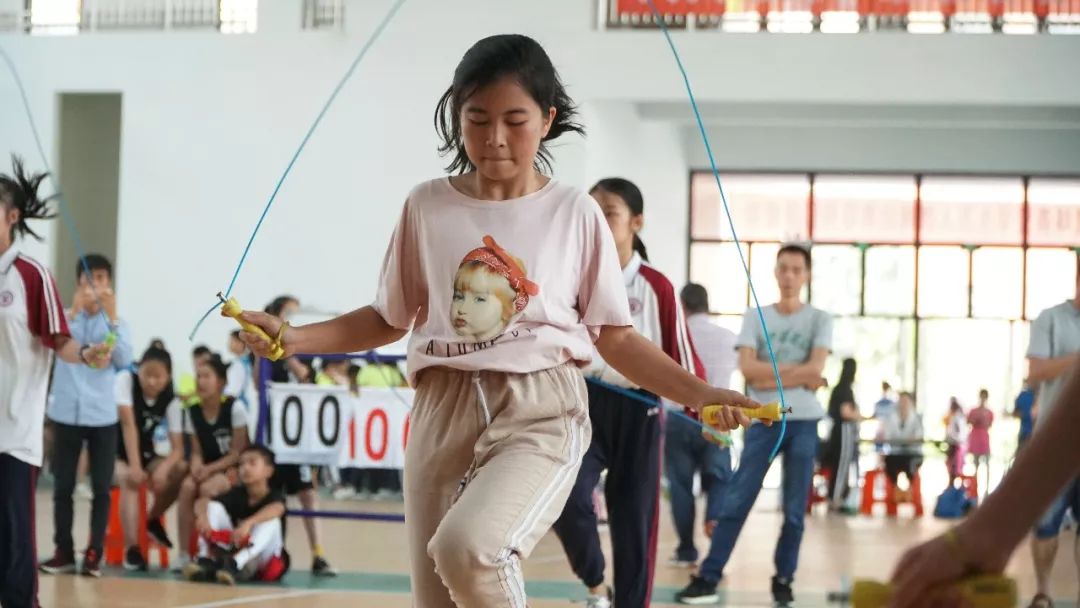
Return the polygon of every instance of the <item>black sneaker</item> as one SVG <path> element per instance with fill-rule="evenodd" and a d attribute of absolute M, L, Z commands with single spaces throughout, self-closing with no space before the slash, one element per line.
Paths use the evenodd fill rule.
<path fill-rule="evenodd" d="M 676 593 L 675 600 L 682 604 L 696 605 L 715 604 L 719 602 L 719 597 L 716 584 L 710 584 L 704 579 L 698 576 L 692 576 L 690 584 L 687 587 Z"/>
<path fill-rule="evenodd" d="M 313 576 L 322 577 L 333 577 L 337 576 L 337 572 L 323 557 L 314 557 L 311 571 Z"/>
<path fill-rule="evenodd" d="M 199 558 L 185 564 L 181 570 L 183 578 L 192 582 L 208 582 L 215 579 L 218 568 L 214 560 L 207 558 Z"/>
<path fill-rule="evenodd" d="M 72 573 L 76 572 L 76 564 L 73 552 L 58 549 L 52 558 L 39 564 L 39 569 L 43 572 L 50 574 Z"/>
<path fill-rule="evenodd" d="M 235 585 L 240 578 L 238 569 L 235 560 L 231 557 L 225 559 L 223 564 L 216 572 L 216 578 L 217 582 L 231 586 Z"/>
<path fill-rule="evenodd" d="M 794 602 L 794 598 L 791 586 L 791 580 L 786 579 L 774 576 L 771 583 L 772 593 L 774 601 L 777 606 L 787 606 Z"/>
<path fill-rule="evenodd" d="M 98 578 L 102 577 L 101 563 L 101 557 L 99 551 L 92 548 L 88 548 L 85 553 L 82 561 L 82 565 L 80 573 L 84 576 L 88 576 Z"/>
<path fill-rule="evenodd" d="M 147 522 L 147 533 L 154 541 L 156 543 L 168 549 L 173 549 L 173 544 L 168 535 L 161 518 Z"/>
<path fill-rule="evenodd" d="M 124 569 L 130 571 L 148 571 L 147 563 L 138 546 L 131 546 L 126 550 L 123 565 Z"/>

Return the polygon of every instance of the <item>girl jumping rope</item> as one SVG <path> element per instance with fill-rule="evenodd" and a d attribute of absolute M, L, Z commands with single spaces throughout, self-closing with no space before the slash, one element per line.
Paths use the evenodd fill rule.
<path fill-rule="evenodd" d="M 611 232 L 595 200 L 585 192 L 547 177 L 551 159 L 545 145 L 565 133 L 584 131 L 574 120 L 576 111 L 546 53 L 536 41 L 517 34 L 486 37 L 469 49 L 455 71 L 453 82 L 436 107 L 435 122 L 443 143 L 439 151 L 452 157 L 447 177 L 420 184 L 409 195 L 385 257 L 375 303 L 328 321 L 295 328 L 268 314 L 246 311 L 241 318 L 263 329 L 288 355 L 367 351 L 396 341 L 412 331 L 408 352 L 409 381 L 416 388 L 405 469 L 405 516 L 410 547 L 413 603 L 424 608 L 526 606 L 521 564 L 561 512 L 591 438 L 586 389 L 580 369 L 591 360 L 594 345 L 604 361 L 639 387 L 696 409 L 708 404 L 724 404 L 720 431 L 750 424 L 740 408 L 757 405 L 739 393 L 710 387 L 633 329 L 622 272 Z M 268 356 L 272 344 L 247 331 L 241 336 L 257 356 Z"/>

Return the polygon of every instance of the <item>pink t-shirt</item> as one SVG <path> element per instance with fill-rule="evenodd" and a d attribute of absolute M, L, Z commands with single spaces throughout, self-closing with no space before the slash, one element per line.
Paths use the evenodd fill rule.
<path fill-rule="evenodd" d="M 967 418 L 968 422 L 972 428 L 968 440 L 969 452 L 974 455 L 985 455 L 990 453 L 990 445 L 989 430 L 993 422 L 994 417 L 993 412 L 988 408 L 982 407 L 978 407 L 971 410 Z"/>
<path fill-rule="evenodd" d="M 602 326 L 632 326 L 623 277 L 612 235 L 596 201 L 581 190 L 552 181 L 533 194 L 505 201 L 484 201 L 471 198 L 456 190 L 445 177 L 418 185 L 409 196 L 386 254 L 374 308 L 391 327 L 413 329 L 408 348 L 408 374 L 413 385 L 419 371 L 435 365 L 470 371 L 485 370 L 524 374 L 553 367 L 572 360 L 583 367 L 592 359 L 592 345 Z"/>

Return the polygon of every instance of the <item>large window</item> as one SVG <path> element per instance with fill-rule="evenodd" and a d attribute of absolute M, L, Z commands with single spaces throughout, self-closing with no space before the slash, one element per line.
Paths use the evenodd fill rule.
<path fill-rule="evenodd" d="M 1022 383 L 1029 321 L 1045 309 L 1074 296 L 1080 240 L 1080 178 L 742 173 L 721 175 L 732 218 L 761 304 L 773 303 L 778 295 L 773 269 L 777 248 L 786 241 L 812 242 L 813 270 L 808 296 L 813 304 L 835 315 L 834 352 L 826 372 L 834 382 L 842 358 L 853 355 L 860 364 L 856 394 L 872 404 L 882 379 L 906 389 L 916 389 L 931 429 L 954 394 L 970 406 L 979 387 L 989 388 L 994 409 L 1004 412 Z M 692 175 L 689 278 L 709 288 L 713 310 L 721 323 L 737 329 L 751 299 L 744 271 L 715 179 L 707 171 Z"/>

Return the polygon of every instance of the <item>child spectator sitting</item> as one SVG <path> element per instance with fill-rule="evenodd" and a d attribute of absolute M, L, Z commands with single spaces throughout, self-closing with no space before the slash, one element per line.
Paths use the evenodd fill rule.
<path fill-rule="evenodd" d="M 240 483 L 229 490 L 212 498 L 202 498 L 195 504 L 196 528 L 199 534 L 199 551 L 197 561 L 187 564 L 183 570 L 184 578 L 193 581 L 214 581 L 231 585 L 239 581 L 255 580 L 269 582 L 279 581 L 289 568 L 289 558 L 284 546 L 285 497 L 280 491 L 271 488 L 270 481 L 275 469 L 273 452 L 261 445 L 250 445 L 243 450 L 240 459 L 239 473 Z"/>
<path fill-rule="evenodd" d="M 188 472 L 188 466 L 184 458 L 182 405 L 174 393 L 172 382 L 172 359 L 167 351 L 152 347 L 144 353 L 135 373 L 125 371 L 118 375 L 115 384 L 115 397 L 119 410 L 121 435 L 115 472 L 116 481 L 120 488 L 120 511 L 127 549 L 124 560 L 125 569 L 146 570 L 147 564 L 138 544 L 138 497 L 140 488 L 145 482 L 154 496 L 153 506 L 146 517 L 147 532 L 156 542 L 171 549 L 172 543 L 167 534 L 162 519 L 166 511 L 176 500 L 182 483 Z M 161 425 L 166 429 L 171 448 L 167 456 L 161 459 L 156 452 L 154 434 Z"/>
<path fill-rule="evenodd" d="M 223 395 L 228 369 L 217 355 L 211 355 L 207 362 L 199 365 L 197 372 L 198 403 L 188 407 L 185 428 L 192 450 L 188 475 L 181 486 L 178 502 L 178 527 L 181 546 L 180 569 L 191 559 L 186 553 L 187 546 L 186 539 L 190 538 L 195 504 L 198 498 L 208 498 L 227 491 L 236 481 L 236 468 L 240 455 L 249 443 L 246 410 L 232 398 Z"/>

